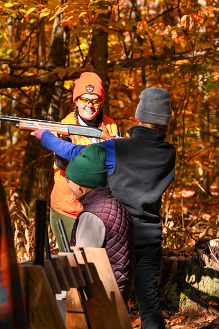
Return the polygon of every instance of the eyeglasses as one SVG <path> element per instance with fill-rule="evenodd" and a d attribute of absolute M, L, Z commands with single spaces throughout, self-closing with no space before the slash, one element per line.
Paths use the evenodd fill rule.
<path fill-rule="evenodd" d="M 102 100 L 100 99 L 93 99 L 93 100 L 86 98 L 79 97 L 78 99 L 80 103 L 84 105 L 88 105 L 90 103 L 94 106 L 98 106 L 102 104 Z"/>

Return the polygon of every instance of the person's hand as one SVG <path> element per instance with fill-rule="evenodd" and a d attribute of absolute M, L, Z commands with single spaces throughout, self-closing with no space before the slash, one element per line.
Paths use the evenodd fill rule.
<path fill-rule="evenodd" d="M 69 138 L 69 136 L 67 136 L 59 134 L 60 135 L 56 134 L 56 136 L 65 141 L 70 141 Z"/>
<path fill-rule="evenodd" d="M 38 122 L 33 122 L 33 124 L 36 129 L 35 131 L 31 132 L 31 135 L 36 137 L 36 138 L 40 140 L 43 132 L 46 130 L 44 128 L 43 130 Z"/>
<path fill-rule="evenodd" d="M 110 134 L 110 136 L 114 139 L 124 138 L 122 137 L 121 137 L 114 133 L 115 134 Z"/>

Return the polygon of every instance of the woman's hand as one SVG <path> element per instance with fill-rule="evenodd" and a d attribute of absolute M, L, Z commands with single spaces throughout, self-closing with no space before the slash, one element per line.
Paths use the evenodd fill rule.
<path fill-rule="evenodd" d="M 113 139 L 117 139 L 122 138 L 124 137 L 121 137 L 115 134 L 110 134 L 110 135 Z"/>

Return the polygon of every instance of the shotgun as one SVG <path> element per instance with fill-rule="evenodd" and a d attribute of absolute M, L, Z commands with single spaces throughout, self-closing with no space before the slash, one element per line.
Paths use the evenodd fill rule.
<path fill-rule="evenodd" d="M 51 132 L 55 132 L 58 134 L 66 136 L 73 135 L 79 135 L 89 137 L 94 137 L 99 138 L 104 140 L 113 138 L 106 132 L 101 130 L 101 129 L 85 126 L 70 124 L 65 124 L 58 122 L 43 120 L 39 120 L 26 118 L 7 116 L 0 115 L 0 120 L 5 121 L 13 122 L 16 123 L 16 127 L 20 129 L 20 130 L 29 131 L 34 131 L 37 129 L 33 122 L 35 122 L 39 123 L 41 127 L 41 129 L 45 129 Z"/>
<path fill-rule="evenodd" d="M 65 252 L 71 252 L 70 246 L 65 230 L 62 220 L 61 219 L 57 221 L 58 228 L 59 232 L 62 242 Z"/>

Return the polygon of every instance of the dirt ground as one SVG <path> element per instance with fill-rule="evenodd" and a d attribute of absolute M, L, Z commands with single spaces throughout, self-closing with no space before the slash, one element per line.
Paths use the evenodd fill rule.
<path fill-rule="evenodd" d="M 182 329 L 180 328 L 189 329 L 219 329 L 219 312 L 215 311 L 215 309 L 210 309 L 206 310 L 203 310 L 203 312 L 198 314 L 191 315 L 187 315 L 180 313 L 176 313 L 173 315 L 171 315 L 164 311 L 163 312 L 164 320 L 165 318 L 166 329 Z M 132 322 L 132 324 L 133 328 L 138 329 L 136 328 L 141 329 L 141 323 L 138 311 L 134 308 L 136 307 L 130 305 L 129 308 L 129 312 Z"/>

